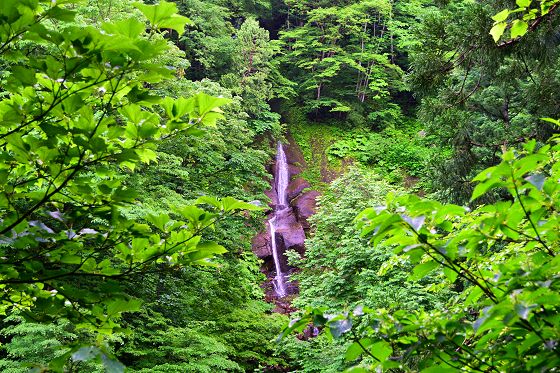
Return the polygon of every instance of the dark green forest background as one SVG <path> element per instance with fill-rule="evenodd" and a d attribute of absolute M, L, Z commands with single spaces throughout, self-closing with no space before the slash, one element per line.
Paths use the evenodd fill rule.
<path fill-rule="evenodd" d="M 560 24 L 557 1 L 381 0 L 177 0 L 169 2 L 116 0 L 2 0 L 0 7 L 0 314 L 0 371 L 130 372 L 188 372 L 553 371 L 560 365 L 559 157 L 560 79 Z M 251 238 L 263 229 L 271 177 L 266 168 L 274 157 L 276 140 L 285 141 L 289 132 L 307 161 L 302 174 L 320 194 L 304 256 L 287 252 L 301 292 L 290 301 L 297 310 L 291 316 L 273 312 L 274 304 L 265 301 L 260 261 L 251 250 Z M 320 335 L 309 339 L 309 325 L 317 327 Z"/>

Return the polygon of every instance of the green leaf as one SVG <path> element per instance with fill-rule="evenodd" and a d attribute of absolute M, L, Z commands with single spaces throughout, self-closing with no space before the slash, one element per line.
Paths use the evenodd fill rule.
<path fill-rule="evenodd" d="M 488 181 L 477 184 L 475 188 L 472 193 L 470 201 L 473 201 L 485 194 L 490 190 L 494 188 L 500 187 L 504 185 L 504 183 L 500 181 L 496 181 L 492 179 L 488 180 Z"/>
<path fill-rule="evenodd" d="M 225 248 L 218 244 L 206 242 L 197 247 L 197 250 L 193 252 L 188 253 L 189 260 L 193 262 L 198 265 L 215 265 L 209 260 L 215 257 L 215 255 L 226 253 L 227 251 Z"/>
<path fill-rule="evenodd" d="M 345 355 L 345 360 L 347 361 L 351 361 L 355 360 L 364 352 L 361 346 L 357 342 L 353 342 L 347 349 Z"/>
<path fill-rule="evenodd" d="M 258 211 L 264 209 L 252 203 L 243 202 L 231 197 L 226 197 L 221 200 L 222 208 L 224 212 L 228 212 L 232 211 L 239 210 Z"/>
<path fill-rule="evenodd" d="M 132 39 L 136 38 L 142 34 L 145 30 L 145 26 L 143 22 L 141 22 L 134 18 L 128 18 L 121 21 L 113 23 L 113 22 L 103 24 L 102 28 L 109 33 L 114 34 L 118 34 L 126 36 Z"/>
<path fill-rule="evenodd" d="M 478 287 L 473 287 L 471 288 L 470 288 L 466 299 L 465 300 L 465 304 L 468 305 L 476 304 L 479 298 L 483 295 L 483 291 Z"/>
<path fill-rule="evenodd" d="M 382 362 L 388 359 L 391 355 L 393 351 L 392 347 L 391 346 L 388 342 L 384 341 L 380 341 L 371 345 L 370 349 L 369 350 L 373 356 L 374 356 Z"/>
<path fill-rule="evenodd" d="M 493 20 L 497 23 L 501 23 L 505 21 L 508 17 L 510 13 L 510 10 L 506 9 L 503 10 L 492 17 Z"/>
<path fill-rule="evenodd" d="M 138 299 L 132 299 L 128 300 L 122 299 L 114 299 L 109 302 L 107 306 L 107 313 L 110 315 L 115 315 L 119 314 L 123 312 L 129 312 L 138 311 L 142 305 L 142 301 Z"/>
<path fill-rule="evenodd" d="M 538 335 L 533 332 L 531 333 L 530 333 L 525 336 L 525 340 L 520 344 L 519 344 L 517 348 L 519 353 L 522 355 L 528 350 L 532 348 L 534 346 L 541 343 L 541 340 Z"/>
<path fill-rule="evenodd" d="M 169 28 L 174 30 L 179 34 L 181 35 L 184 31 L 186 25 L 192 25 L 192 22 L 187 17 L 179 15 L 174 15 L 164 20 L 159 24 L 160 28 Z"/>
<path fill-rule="evenodd" d="M 500 39 L 504 32 L 507 26 L 508 25 L 504 22 L 499 22 L 492 27 L 490 31 L 490 36 L 491 34 L 495 42 L 498 42 L 499 38 Z"/>
<path fill-rule="evenodd" d="M 515 38 L 520 37 L 526 34 L 528 29 L 528 25 L 526 21 L 520 20 L 516 20 L 512 23 L 511 30 L 511 38 Z"/>
<path fill-rule="evenodd" d="M 212 111 L 221 112 L 219 108 L 232 102 L 232 100 L 230 99 L 219 97 L 215 97 L 208 95 L 204 93 L 200 93 L 195 96 L 196 101 L 200 115 L 206 114 Z"/>
<path fill-rule="evenodd" d="M 458 276 L 458 273 L 449 268 L 445 267 L 443 269 L 444 274 L 449 282 L 452 283 L 454 283 Z"/>
<path fill-rule="evenodd" d="M 223 254 L 228 252 L 226 248 L 214 242 L 209 241 L 207 242 L 201 243 L 197 245 L 197 250 L 198 250 L 203 253 L 208 254 Z"/>
<path fill-rule="evenodd" d="M 69 264 L 79 264 L 82 262 L 82 258 L 80 256 L 69 254 L 65 254 L 67 255 L 63 255 L 60 260 L 62 263 Z"/>
<path fill-rule="evenodd" d="M 153 5 L 149 5 L 141 3 L 136 3 L 133 5 L 142 12 L 154 28 L 170 28 L 175 30 L 180 34 L 182 34 L 186 25 L 193 23 L 186 17 L 177 15 L 178 10 L 176 4 L 165 1 L 161 1 L 157 4 Z"/>
<path fill-rule="evenodd" d="M 57 6 L 50 8 L 48 12 L 47 13 L 51 18 L 56 20 L 69 22 L 74 21 L 75 16 L 76 12 L 67 8 L 64 8 Z"/>
<path fill-rule="evenodd" d="M 52 371 L 57 372 L 63 372 L 65 365 L 69 362 L 67 361 L 71 358 L 72 352 L 73 351 L 70 351 L 66 353 L 51 359 L 49 363 L 49 367 Z M 44 372 L 41 368 L 40 373 Z"/>
<path fill-rule="evenodd" d="M 20 66 L 14 66 L 11 70 L 13 77 L 17 79 L 25 85 L 32 85 L 36 83 L 37 81 L 35 77 L 35 72 L 33 69 L 27 68 Z"/>
<path fill-rule="evenodd" d="M 531 0 L 516 0 L 516 4 L 521 8 L 527 8 L 531 4 Z"/>
<path fill-rule="evenodd" d="M 149 22 L 153 24 L 157 24 L 163 20 L 172 16 L 178 12 L 176 4 L 165 1 L 160 1 L 158 4 L 150 5 L 138 2 L 133 5 L 142 12 Z"/>
<path fill-rule="evenodd" d="M 541 120 L 551 123 L 559 127 L 560 127 L 560 121 L 552 118 L 541 118 Z"/>
<path fill-rule="evenodd" d="M 157 154 L 154 150 L 146 148 L 139 148 L 141 149 L 136 149 L 136 153 L 142 162 L 148 164 L 151 162 L 156 162 L 157 160 Z"/>
<path fill-rule="evenodd" d="M 201 221 L 207 216 L 207 211 L 204 210 L 192 205 L 187 205 L 176 209 L 179 214 L 188 220 L 195 225 L 196 225 Z"/>
<path fill-rule="evenodd" d="M 413 268 L 413 273 L 409 278 L 409 279 L 415 281 L 421 279 L 440 265 L 438 263 L 432 260 L 424 263 L 419 264 Z"/>
<path fill-rule="evenodd" d="M 200 196 L 195 202 L 195 204 L 207 204 L 213 207 L 220 209 L 222 208 L 222 202 L 217 198 L 213 196 Z"/>
<path fill-rule="evenodd" d="M 153 224 L 159 229 L 162 231 L 166 231 L 166 226 L 171 220 L 169 216 L 170 215 L 165 214 L 153 215 L 151 214 L 146 217 L 147 221 Z"/>

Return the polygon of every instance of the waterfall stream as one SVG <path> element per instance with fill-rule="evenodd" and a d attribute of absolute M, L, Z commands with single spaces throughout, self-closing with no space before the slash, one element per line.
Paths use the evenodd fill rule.
<path fill-rule="evenodd" d="M 280 259 L 276 243 L 276 227 L 275 225 L 276 221 L 276 217 L 273 217 L 269 222 L 271 238 L 271 244 L 272 252 L 276 270 L 276 275 L 273 283 L 275 292 L 278 297 L 283 297 L 287 295 L 285 279 L 281 269 Z"/>
<path fill-rule="evenodd" d="M 278 203 L 279 207 L 288 207 L 287 189 L 289 182 L 289 173 L 287 159 L 282 145 L 279 141 L 277 146 L 276 165 L 276 187 L 278 199 Z"/>
<path fill-rule="evenodd" d="M 280 257 L 281 253 L 279 252 L 276 239 L 277 225 L 278 217 L 287 210 L 289 210 L 288 202 L 287 189 L 289 182 L 289 173 L 287 159 L 282 144 L 278 141 L 276 160 L 275 186 L 278 202 L 277 206 L 274 210 L 274 215 L 269 221 L 271 241 L 271 247 L 276 271 L 276 275 L 273 282 L 276 295 L 281 298 L 287 295 L 287 289 L 285 276 L 282 272 Z"/>

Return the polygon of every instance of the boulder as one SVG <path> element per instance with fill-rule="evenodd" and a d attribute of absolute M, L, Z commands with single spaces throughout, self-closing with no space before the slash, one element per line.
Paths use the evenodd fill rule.
<path fill-rule="evenodd" d="M 287 227 L 277 231 L 277 235 L 281 237 L 283 244 L 283 248 L 282 252 L 289 250 L 295 250 L 301 253 L 304 247 L 305 235 L 302 225 L 298 222 L 294 222 Z"/>
<path fill-rule="evenodd" d="M 308 230 L 310 227 L 309 223 L 307 219 L 313 215 L 316 211 L 316 199 L 320 194 L 319 192 L 311 190 L 300 195 L 291 202 L 296 216 L 297 221 L 299 221 L 305 230 Z"/>

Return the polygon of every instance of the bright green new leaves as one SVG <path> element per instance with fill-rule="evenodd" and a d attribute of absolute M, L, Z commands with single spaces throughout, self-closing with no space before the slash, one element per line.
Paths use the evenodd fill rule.
<path fill-rule="evenodd" d="M 514 20 L 511 26 L 511 38 L 515 39 L 524 35 L 525 35 L 528 30 L 528 25 L 526 21 L 520 20 Z"/>
<path fill-rule="evenodd" d="M 436 275 L 440 278 L 439 286 L 457 288 L 456 294 L 443 310 L 431 312 L 358 308 L 343 318 L 355 325 L 364 322 L 373 327 L 355 334 L 355 343 L 348 348 L 347 359 L 352 360 L 364 355 L 363 365 L 385 369 L 400 367 L 403 361 L 413 359 L 415 363 L 410 369 L 429 372 L 441 370 L 443 366 L 469 371 L 525 371 L 548 370 L 560 364 L 557 341 L 560 337 L 559 313 L 560 309 L 560 264 L 558 248 L 560 244 L 560 169 L 558 161 L 560 154 L 560 138 L 555 136 L 548 145 L 538 148 L 535 141 L 527 142 L 522 151 L 510 150 L 504 153 L 501 163 L 482 172 L 475 179 L 478 183 L 471 198 L 476 199 L 498 187 L 508 193 L 509 198 L 491 205 L 484 205 L 472 211 L 457 205 L 444 205 L 412 195 L 400 197 L 388 196 L 385 206 L 365 210 L 357 219 L 363 235 L 370 238 L 372 245 L 391 246 L 396 257 L 390 263 L 411 263 L 414 267 L 409 279 L 414 280 Z M 320 319 L 312 312 L 308 312 L 292 329 Z M 393 348 L 387 355 L 383 347 L 371 348 L 377 344 Z M 331 327 L 332 322 L 326 317 L 321 324 Z"/>
<path fill-rule="evenodd" d="M 419 278 L 439 269 L 450 284 L 460 279 L 466 289 L 458 295 L 456 306 L 450 304 L 450 314 L 430 315 L 416 314 L 420 322 L 414 324 L 431 331 L 423 334 L 422 344 L 430 340 L 437 341 L 437 349 L 429 348 L 431 357 L 425 361 L 427 367 L 437 360 L 461 362 L 461 368 L 508 371 L 521 367 L 525 370 L 545 369 L 555 366 L 559 363 L 556 347 L 551 345 L 560 335 L 557 317 L 560 305 L 557 294 L 560 284 L 556 279 L 559 270 L 557 257 L 560 240 L 559 200 L 560 200 L 559 170 L 557 162 L 560 146 L 556 137 L 551 144 L 537 150 L 535 141 L 527 143 L 523 152 L 517 155 L 512 149 L 504 154 L 502 163 L 484 171 L 474 179 L 479 182 L 473 193 L 473 200 L 495 188 L 505 188 L 511 196 L 510 200 L 478 208 L 471 212 L 462 211 L 458 206 L 446 206 L 412 197 L 389 201 L 387 209 L 380 212 L 366 211 L 359 217 L 364 228 L 364 234 L 373 236 L 374 242 L 392 243 L 396 254 L 416 264 L 412 277 Z M 476 315 L 470 323 L 468 314 Z M 457 345 L 465 345 L 463 349 L 456 350 Z M 423 224 L 414 224 L 420 219 Z"/>
<path fill-rule="evenodd" d="M 500 40 L 509 26 L 510 30 L 510 36 L 504 43 L 510 42 L 525 35 L 528 31 L 536 28 L 548 14 L 556 9 L 560 3 L 558 0 L 542 0 L 538 1 L 526 0 L 516 0 L 516 5 L 519 7 L 511 10 L 506 8 L 491 18 L 495 21 L 490 33 L 496 43 Z M 511 18 L 515 18 L 512 20 L 507 20 Z"/>
<path fill-rule="evenodd" d="M 166 29 L 166 28 L 175 30 L 178 34 L 182 34 L 186 25 L 191 25 L 192 23 L 188 18 L 177 14 L 177 7 L 175 3 L 162 1 L 155 5 L 148 5 L 141 3 L 136 3 L 135 5 L 144 15 L 150 23 L 153 29 Z"/>
<path fill-rule="evenodd" d="M 169 124 L 173 129 L 187 118 L 190 124 L 199 124 L 200 120 L 204 120 L 204 124 L 210 126 L 215 126 L 217 120 L 223 118 L 222 112 L 219 107 L 230 103 L 231 99 L 213 97 L 204 93 L 200 93 L 195 96 L 187 99 L 183 98 L 176 99 L 166 98 L 161 103 L 167 115 L 170 119 Z"/>
<path fill-rule="evenodd" d="M 507 24 L 504 22 L 498 22 L 498 23 L 494 25 L 490 31 L 490 33 L 495 41 L 497 42 L 501 37 L 505 31 L 507 27 Z"/>
<path fill-rule="evenodd" d="M 0 312 L 5 314 L 18 307 L 38 320 L 65 317 L 77 324 L 107 334 L 119 329 L 116 323 L 122 313 L 138 310 L 140 303 L 122 292 L 120 280 L 125 276 L 158 268 L 196 264 L 213 265 L 212 258 L 227 251 L 221 246 L 204 239 L 201 234 L 219 221 L 241 209 L 255 210 L 255 206 L 231 199 L 221 199 L 219 212 L 188 205 L 154 216 L 142 217 L 146 224 L 126 218 L 125 207 L 137 202 L 137 194 L 124 176 L 144 164 L 157 162 L 157 142 L 180 134 L 185 135 L 215 124 L 223 115 L 220 107 L 231 101 L 201 93 L 189 98 L 161 99 L 150 94 L 149 85 L 173 77 L 173 69 L 153 64 L 154 60 L 168 50 L 167 41 L 153 33 L 158 29 L 171 28 L 180 33 L 188 19 L 174 15 L 175 4 L 163 2 L 157 5 L 138 5 L 150 22 L 151 34 L 146 35 L 144 23 L 133 18 L 103 25 L 101 30 L 91 27 L 54 27 L 42 19 L 71 20 L 71 13 L 58 1 L 4 1 L 0 6 L 0 18 L 10 21 L 0 28 L 0 53 L 6 64 L 6 82 L 0 104 L 0 282 Z M 93 354 L 103 360 L 103 355 L 98 351 Z"/>

